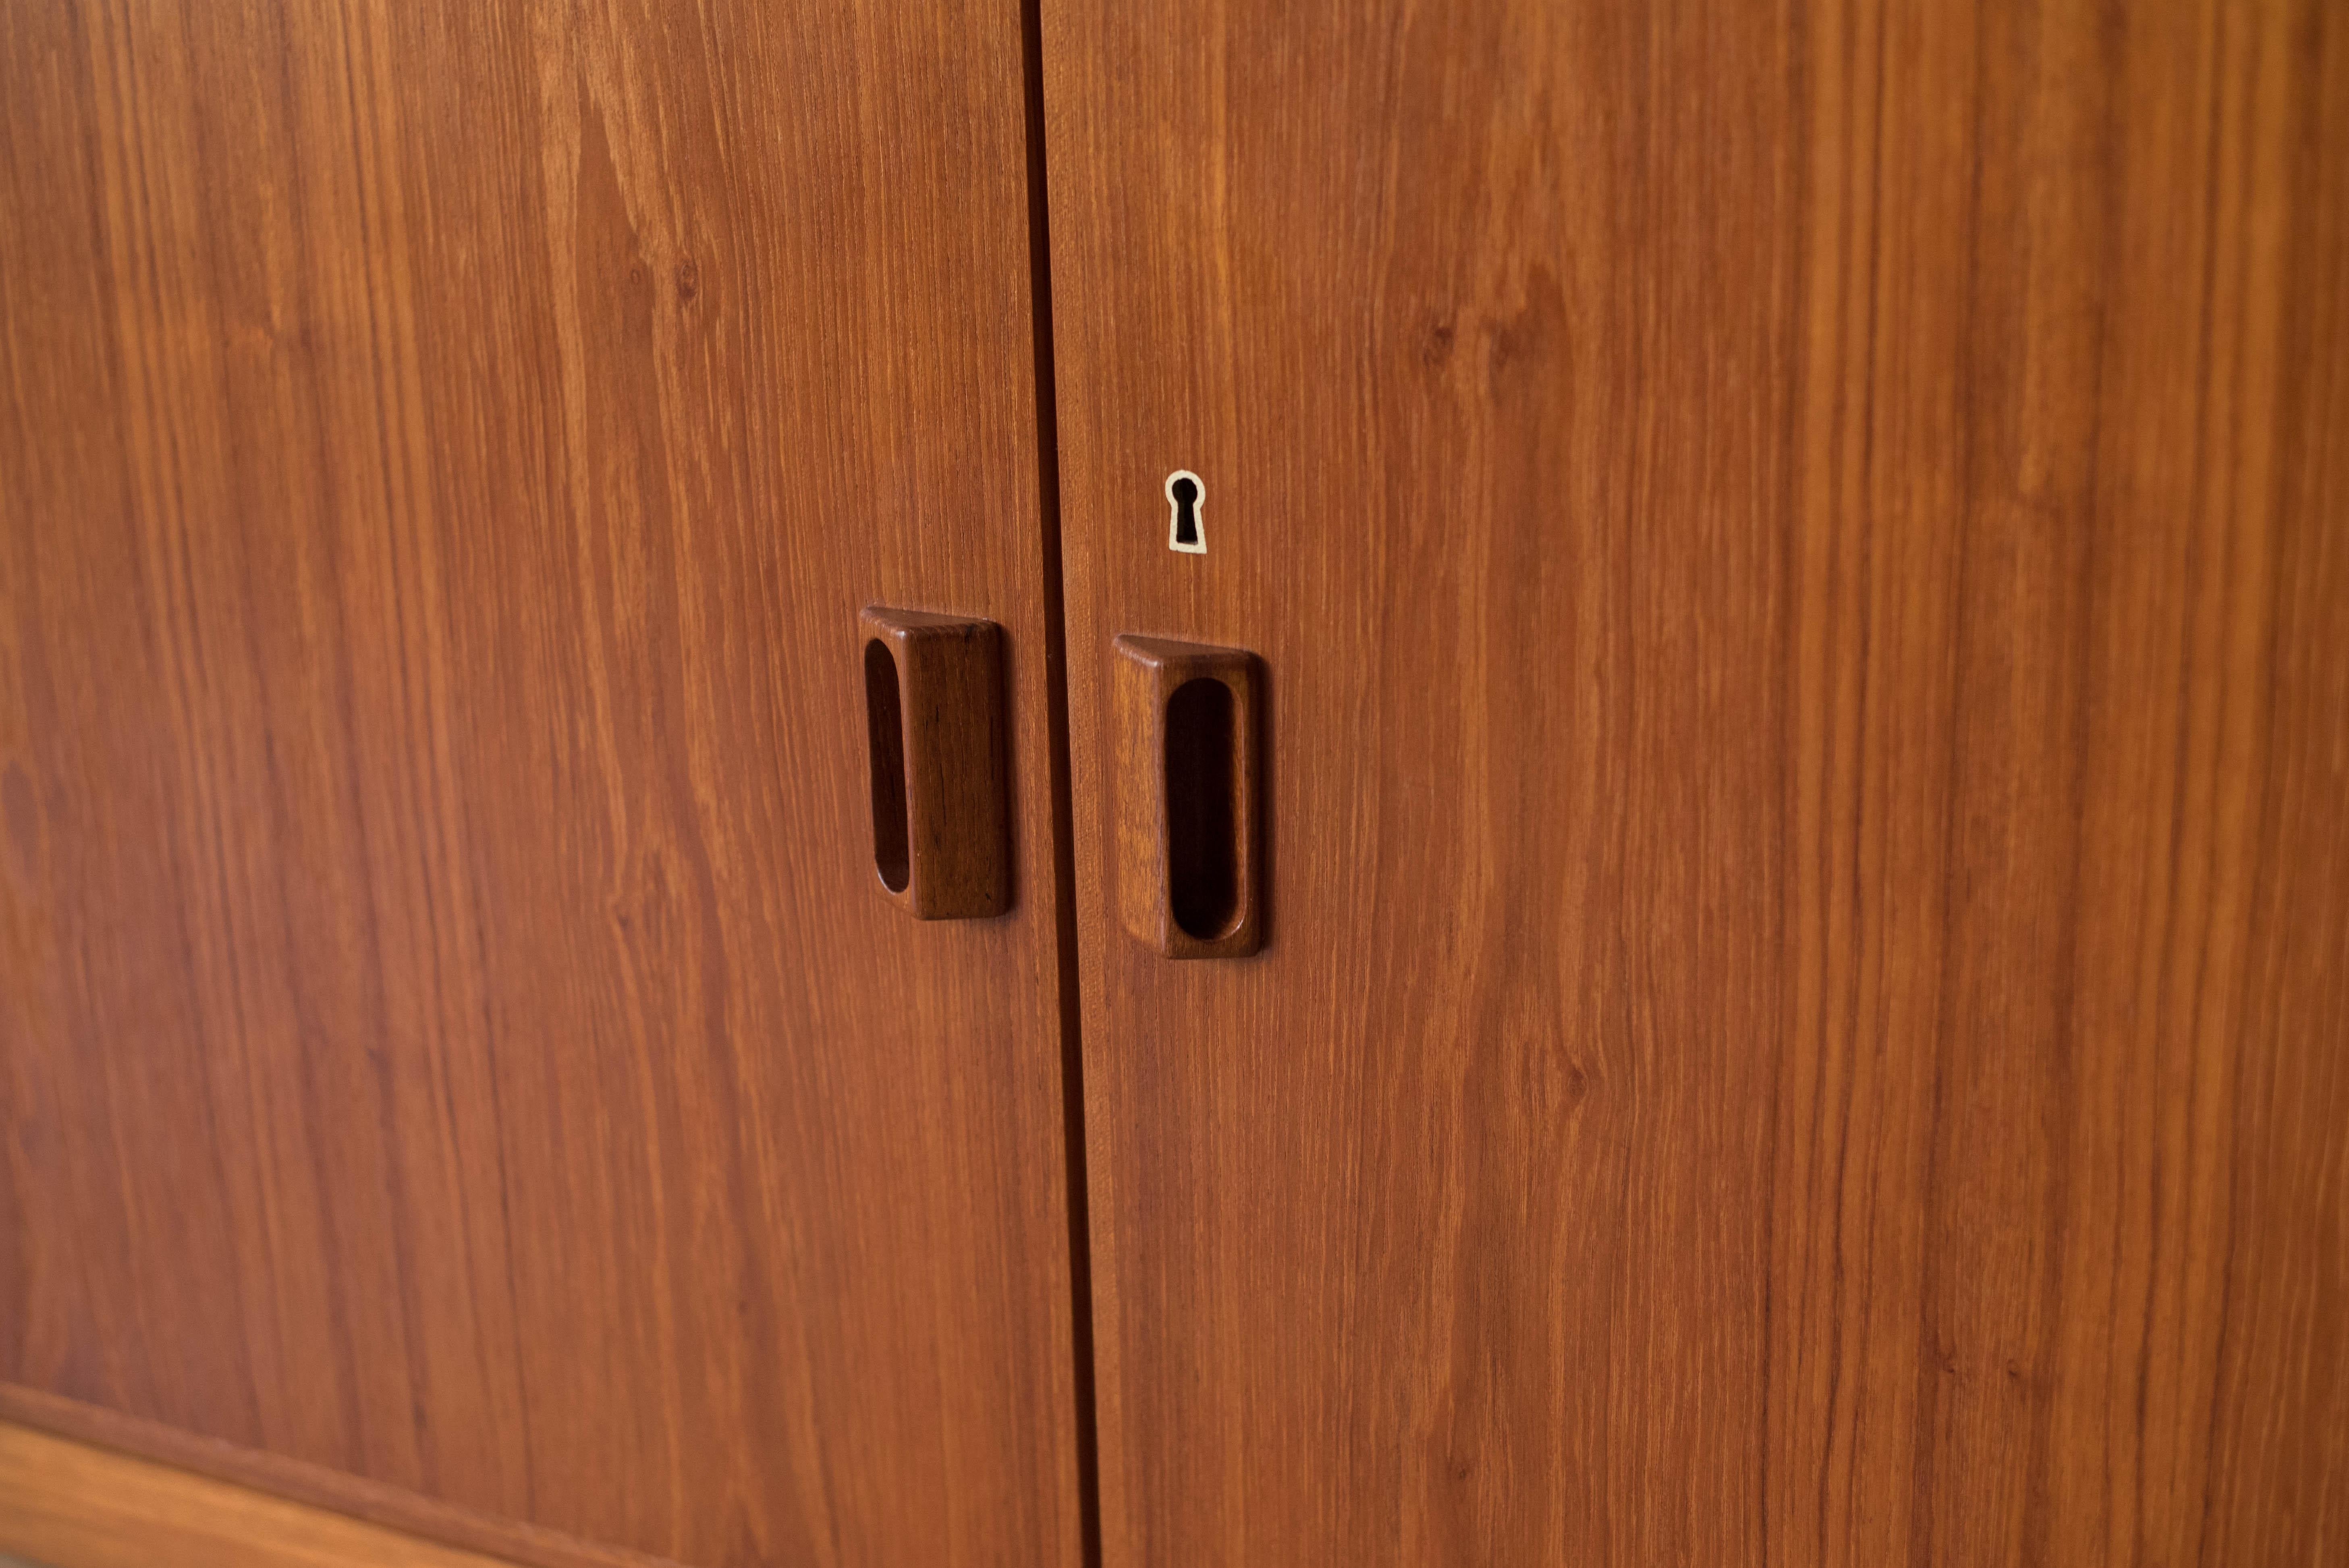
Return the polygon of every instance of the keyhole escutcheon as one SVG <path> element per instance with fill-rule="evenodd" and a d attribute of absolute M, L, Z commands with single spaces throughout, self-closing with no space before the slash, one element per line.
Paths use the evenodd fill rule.
<path fill-rule="evenodd" d="M 1206 554 L 1201 512 L 1204 506 L 1204 486 L 1196 475 L 1187 470 L 1177 470 L 1168 476 L 1164 489 L 1170 510 L 1169 549 L 1179 552 Z"/>

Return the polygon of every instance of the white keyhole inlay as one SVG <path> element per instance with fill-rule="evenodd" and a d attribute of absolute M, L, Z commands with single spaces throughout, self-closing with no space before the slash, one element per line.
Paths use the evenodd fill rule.
<path fill-rule="evenodd" d="M 1204 534 L 1204 484 L 1194 472 L 1177 469 L 1167 477 L 1164 487 L 1170 510 L 1169 549 L 1179 552 L 1203 554 L 1206 552 Z"/>

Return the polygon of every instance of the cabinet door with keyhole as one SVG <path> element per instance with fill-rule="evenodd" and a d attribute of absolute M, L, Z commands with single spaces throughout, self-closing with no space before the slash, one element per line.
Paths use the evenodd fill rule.
<path fill-rule="evenodd" d="M 2122 8 L 1405 0 L 1043 0 L 1043 39 L 1104 1557 L 1109 1568 L 1237 1564 L 2286 1563 L 2324 1559 L 2349 1515 L 2349 32 L 2320 0 Z M 1134 639 L 1251 655 L 1253 732 L 1185 718 L 1181 687 L 1133 676 Z M 1259 857 L 1222 802 L 1253 738 Z"/>
<path fill-rule="evenodd" d="M 536 1563 L 1075 1565 L 1081 1551 L 1021 42 L 1014 5 L 492 1 L 461 5 L 46 0 L 0 19 L 0 1417 L 144 1452 Z M 1009 804 L 981 919 L 909 919 L 875 874 L 862 613 L 874 604 L 993 624 Z"/>

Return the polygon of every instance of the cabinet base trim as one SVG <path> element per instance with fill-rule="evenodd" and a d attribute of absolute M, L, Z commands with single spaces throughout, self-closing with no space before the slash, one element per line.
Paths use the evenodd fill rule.
<path fill-rule="evenodd" d="M 0 1552 L 23 1554 L 56 1568 L 148 1568 L 159 1562 L 188 1568 L 676 1568 L 665 1559 L 580 1542 L 554 1532 L 480 1514 L 297 1460 L 251 1450 L 41 1391 L 0 1383 Z"/>

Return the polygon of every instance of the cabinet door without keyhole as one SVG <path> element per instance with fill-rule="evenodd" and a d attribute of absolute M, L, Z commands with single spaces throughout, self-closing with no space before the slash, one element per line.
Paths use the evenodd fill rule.
<path fill-rule="evenodd" d="M 0 27 L 0 1414 L 153 1450 L 545 1563 L 587 1560 L 564 1536 L 689 1564 L 1073 1564 L 1079 1535 L 1020 34 L 1015 8 L 959 5 L 187 4 L 11 5 Z M 861 610 L 876 603 L 1000 624 L 1011 906 L 999 918 L 915 922 L 889 903 L 871 859 Z"/>

